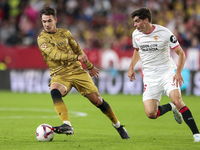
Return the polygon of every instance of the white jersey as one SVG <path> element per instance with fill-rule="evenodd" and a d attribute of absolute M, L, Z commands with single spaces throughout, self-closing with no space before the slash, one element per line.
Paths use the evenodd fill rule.
<path fill-rule="evenodd" d="M 159 72 L 164 72 L 168 70 L 172 70 L 176 69 L 176 65 L 170 55 L 170 48 L 174 49 L 175 48 L 179 46 L 179 43 L 173 33 L 166 28 L 162 26 L 153 24 L 154 28 L 151 32 L 147 34 L 140 32 L 136 29 L 133 33 L 132 35 L 132 39 L 133 47 L 137 49 L 139 49 L 139 54 L 142 61 L 142 65 L 144 77 L 152 76 L 152 74 L 155 78 L 156 76 Z"/>

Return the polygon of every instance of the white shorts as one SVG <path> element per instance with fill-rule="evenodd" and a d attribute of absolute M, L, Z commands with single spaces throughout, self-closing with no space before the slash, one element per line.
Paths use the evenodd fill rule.
<path fill-rule="evenodd" d="M 143 101 L 151 99 L 157 99 L 159 102 L 161 98 L 163 91 L 169 98 L 169 94 L 172 90 L 179 89 L 181 88 L 179 87 L 177 87 L 173 82 L 173 78 L 175 74 L 176 73 L 172 71 L 168 71 L 170 72 L 159 74 L 157 74 L 151 78 L 145 78 L 144 76 L 144 86 L 143 97 Z"/>

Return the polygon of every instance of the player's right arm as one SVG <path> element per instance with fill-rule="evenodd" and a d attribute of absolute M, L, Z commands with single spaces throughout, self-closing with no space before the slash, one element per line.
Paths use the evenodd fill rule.
<path fill-rule="evenodd" d="M 136 64 L 139 60 L 140 59 L 139 52 L 138 51 L 140 50 L 135 48 L 134 51 L 131 62 L 129 68 L 129 69 L 127 74 L 130 79 L 130 81 L 132 81 L 136 80 L 135 76 L 135 72 L 134 68 Z"/>
<path fill-rule="evenodd" d="M 93 64 L 89 61 L 87 56 L 83 51 L 80 46 L 74 39 L 72 36 L 71 32 L 68 30 L 67 33 L 69 40 L 69 44 L 71 47 L 73 51 L 77 56 L 78 54 L 78 58 L 77 59 L 83 62 L 87 68 L 89 70 L 90 70 L 94 68 Z"/>
<path fill-rule="evenodd" d="M 70 54 L 66 53 L 63 51 L 59 50 L 57 46 L 53 43 L 50 43 L 50 40 L 46 37 L 38 37 L 37 41 L 38 43 L 39 48 L 41 51 L 42 52 L 46 55 L 51 59 L 57 61 L 66 61 L 70 62 L 73 61 L 77 61 L 78 59 L 78 55 Z"/>

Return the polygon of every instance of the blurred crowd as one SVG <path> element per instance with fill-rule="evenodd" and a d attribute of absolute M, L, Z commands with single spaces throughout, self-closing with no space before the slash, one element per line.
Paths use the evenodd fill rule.
<path fill-rule="evenodd" d="M 39 13 L 44 6 L 49 6 L 55 8 L 57 11 L 58 22 L 56 27 L 61 28 L 65 28 L 70 30 L 74 38 L 80 45 L 84 49 L 90 50 L 97 49 L 97 50 L 114 49 L 124 51 L 132 50 L 132 44 L 131 35 L 134 30 L 133 23 L 131 17 L 131 13 L 135 10 L 141 7 L 147 7 L 151 9 L 153 16 L 152 24 L 160 24 L 170 29 L 177 37 L 183 49 L 187 49 L 188 47 L 192 47 L 200 49 L 200 0 L 0 0 L 0 44 L 9 45 L 37 45 L 37 37 L 43 29 Z"/>

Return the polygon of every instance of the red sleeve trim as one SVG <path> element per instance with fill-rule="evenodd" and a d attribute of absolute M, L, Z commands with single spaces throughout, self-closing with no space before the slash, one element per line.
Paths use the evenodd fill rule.
<path fill-rule="evenodd" d="M 139 48 L 132 47 L 135 48 L 133 49 L 139 50 Z"/>
<path fill-rule="evenodd" d="M 180 46 L 180 44 L 178 44 L 178 45 L 172 48 L 173 49 L 174 49 Z"/>

